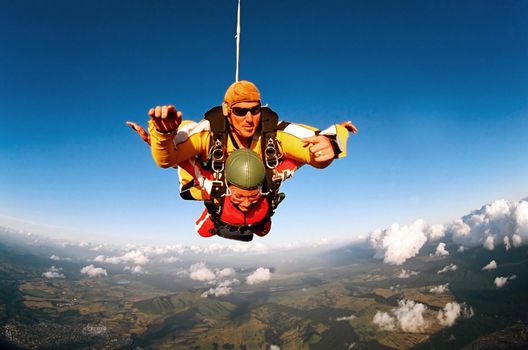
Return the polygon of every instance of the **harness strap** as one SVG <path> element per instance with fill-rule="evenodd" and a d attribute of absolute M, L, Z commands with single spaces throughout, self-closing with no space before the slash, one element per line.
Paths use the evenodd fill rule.
<path fill-rule="evenodd" d="M 229 133 L 227 120 L 223 114 L 221 106 L 217 106 L 205 113 L 205 119 L 209 121 L 212 134 L 212 146 L 209 152 L 209 164 L 214 173 L 214 178 L 212 182 L 212 189 L 210 195 L 210 200 L 203 202 L 211 215 L 215 217 L 220 214 L 223 202 L 222 196 L 226 193 L 226 186 L 224 176 L 224 167 L 227 151 L 227 140 Z M 282 156 L 279 151 L 278 144 L 276 137 L 278 125 L 278 115 L 268 107 L 261 107 L 261 151 L 266 169 L 266 174 L 264 190 L 267 194 L 266 198 L 269 204 L 269 208 L 268 212 L 270 217 L 274 214 L 274 211 L 282 200 L 285 198 L 285 194 L 278 192 L 283 179 L 278 173 L 276 169 Z"/>
<path fill-rule="evenodd" d="M 244 225 L 236 226 L 227 224 L 222 221 L 215 215 L 211 215 L 210 217 L 214 225 L 211 233 L 213 233 L 219 236 L 224 238 L 247 242 L 253 240 L 253 234 L 254 230 L 262 226 L 262 224 L 250 225 L 252 226 Z"/>
<path fill-rule="evenodd" d="M 268 107 L 261 107 L 261 114 L 262 131 L 261 140 L 261 149 L 266 168 L 266 184 L 265 192 L 267 192 L 267 199 L 269 203 L 269 216 L 271 217 L 279 204 L 285 197 L 285 194 L 278 192 L 283 179 L 277 172 L 276 168 L 282 155 L 279 152 L 276 136 L 278 125 L 278 115 Z"/>
<path fill-rule="evenodd" d="M 209 212 L 212 216 L 220 214 L 222 202 L 222 196 L 226 191 L 226 187 L 224 179 L 224 166 L 227 152 L 226 148 L 227 142 L 227 124 L 226 119 L 223 115 L 221 106 L 216 106 L 205 113 L 205 119 L 209 121 L 212 134 L 212 146 L 209 152 L 209 162 L 210 166 L 213 171 L 213 178 L 211 191 L 209 200 L 204 201 L 204 203 Z"/>

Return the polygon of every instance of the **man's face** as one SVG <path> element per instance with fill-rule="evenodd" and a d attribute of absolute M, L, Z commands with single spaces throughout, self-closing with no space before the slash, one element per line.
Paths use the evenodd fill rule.
<path fill-rule="evenodd" d="M 229 186 L 231 193 L 231 202 L 240 210 L 244 212 L 248 211 L 250 208 L 258 202 L 261 196 L 261 192 L 260 188 L 250 190 L 246 190 L 233 185 Z"/>
<path fill-rule="evenodd" d="M 229 115 L 229 121 L 232 127 L 234 132 L 241 138 L 245 139 L 252 138 L 258 127 L 261 119 L 260 103 L 256 102 L 240 102 L 233 105 L 230 110 Z"/>

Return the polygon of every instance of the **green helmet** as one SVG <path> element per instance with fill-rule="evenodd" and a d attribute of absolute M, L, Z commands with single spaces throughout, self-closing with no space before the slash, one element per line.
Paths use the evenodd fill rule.
<path fill-rule="evenodd" d="M 227 182 L 243 189 L 253 189 L 261 185 L 265 177 L 265 168 L 263 162 L 258 154 L 249 149 L 238 149 L 231 153 L 228 157 L 225 164 L 225 175 Z"/>

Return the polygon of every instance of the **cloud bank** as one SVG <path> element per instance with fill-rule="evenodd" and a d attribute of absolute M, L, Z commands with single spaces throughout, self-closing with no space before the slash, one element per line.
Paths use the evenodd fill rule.
<path fill-rule="evenodd" d="M 235 279 L 230 280 L 226 280 L 222 282 L 221 282 L 215 287 L 208 290 L 204 292 L 201 296 L 205 298 L 208 296 L 213 295 L 217 297 L 222 296 L 228 295 L 232 293 L 232 287 L 239 284 L 239 280 L 235 278 Z"/>
<path fill-rule="evenodd" d="M 433 287 L 429 290 L 431 293 L 440 294 L 446 293 L 449 289 L 449 283 L 445 283 L 447 284 L 444 284 Z"/>
<path fill-rule="evenodd" d="M 212 281 L 216 279 L 216 276 L 214 272 L 208 268 L 204 262 L 200 262 L 195 264 L 194 264 L 190 267 L 189 272 L 189 276 L 192 280 L 203 281 Z"/>
<path fill-rule="evenodd" d="M 453 264 L 450 264 L 441 269 L 442 270 L 437 271 L 437 274 L 440 274 L 452 271 L 456 271 L 458 269 L 457 265 Z"/>
<path fill-rule="evenodd" d="M 65 278 L 65 275 L 61 272 L 62 270 L 62 268 L 56 268 L 55 266 L 51 266 L 49 270 L 43 273 L 42 272 L 42 276 L 49 279 L 58 278 Z"/>
<path fill-rule="evenodd" d="M 247 284 L 252 285 L 264 282 L 269 281 L 271 276 L 270 271 L 268 268 L 259 267 L 255 272 L 250 275 L 246 277 L 246 282 Z"/>
<path fill-rule="evenodd" d="M 81 274 L 85 274 L 89 276 L 90 277 L 107 276 L 107 272 L 105 269 L 101 268 L 97 268 L 93 265 L 89 265 L 84 267 L 80 270 Z"/>
<path fill-rule="evenodd" d="M 456 221 L 451 225 L 450 230 L 454 242 L 472 247 L 482 245 L 487 249 L 492 250 L 499 244 L 503 243 L 508 250 L 512 246 L 517 247 L 528 242 L 528 201 L 524 200 L 517 202 L 511 202 L 504 200 L 497 200 L 492 203 L 485 205 Z"/>
<path fill-rule="evenodd" d="M 402 279 L 409 278 L 412 276 L 418 275 L 418 272 L 415 271 L 402 269 L 396 276 Z"/>
<path fill-rule="evenodd" d="M 499 245 L 503 244 L 506 250 L 528 243 L 528 200 L 523 200 L 516 202 L 511 202 L 504 200 L 496 200 L 447 225 L 431 225 L 420 219 L 408 225 L 393 224 L 384 229 L 377 229 L 368 234 L 368 242 L 376 251 L 375 258 L 382 258 L 385 263 L 396 265 L 401 265 L 408 259 L 416 256 L 427 242 L 433 242 L 444 237 L 449 238 L 459 246 L 458 251 L 462 252 L 465 247 L 474 247 L 481 246 L 492 251 Z M 444 243 L 439 243 L 434 254 L 441 257 L 449 254 Z"/>
<path fill-rule="evenodd" d="M 389 313 L 377 311 L 372 321 L 375 324 L 382 330 L 389 331 L 395 330 L 397 325 L 403 331 L 412 333 L 421 332 L 428 325 L 423 315 L 427 308 L 424 304 L 414 302 L 416 301 L 401 299 L 398 303 L 399 307 L 391 309 L 392 317 Z"/>
<path fill-rule="evenodd" d="M 398 301 L 398 307 L 391 310 L 390 313 L 378 311 L 373 318 L 372 322 L 382 330 L 389 331 L 395 331 L 398 326 L 403 332 L 412 333 L 422 332 L 430 324 L 423 315 L 429 310 L 424 304 L 418 303 L 412 300 L 407 300 L 403 299 Z M 456 302 L 448 302 L 444 308 L 438 311 L 436 318 L 440 325 L 449 327 L 455 324 L 456 320 L 462 316 L 468 318 L 474 315 L 473 309 L 464 303 L 460 304 Z"/>
<path fill-rule="evenodd" d="M 375 325 L 376 325 L 382 330 L 387 331 L 391 331 L 395 330 L 396 326 L 396 319 L 388 314 L 390 313 L 378 311 L 375 315 L 372 321 Z"/>
<path fill-rule="evenodd" d="M 422 220 L 417 220 L 409 225 L 405 225 L 401 226 L 397 224 L 393 224 L 384 230 L 378 229 L 370 233 L 368 240 L 373 248 L 377 250 L 376 257 L 383 257 L 384 262 L 390 264 L 399 265 L 403 264 L 406 260 L 417 255 L 420 250 L 427 240 L 428 234 L 431 234 L 431 227 Z"/>
<path fill-rule="evenodd" d="M 473 310 L 464 303 L 460 304 L 456 302 L 449 302 L 443 309 L 438 311 L 437 318 L 438 321 L 441 325 L 449 327 L 453 326 L 458 318 L 461 316 L 468 318 L 472 317 L 474 314 Z"/>
<path fill-rule="evenodd" d="M 444 243 L 439 243 L 436 249 L 435 254 L 437 256 L 445 256 L 449 255 L 449 253 L 445 248 L 446 244 Z"/>

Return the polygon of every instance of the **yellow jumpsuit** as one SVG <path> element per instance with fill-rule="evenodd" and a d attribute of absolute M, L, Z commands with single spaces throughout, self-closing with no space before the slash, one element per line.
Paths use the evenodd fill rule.
<path fill-rule="evenodd" d="M 204 162 L 208 161 L 212 137 L 209 121 L 203 120 L 198 123 L 190 121 L 183 121 L 176 133 L 162 133 L 157 131 L 153 123 L 149 120 L 149 131 L 151 138 L 151 149 L 152 155 L 157 165 L 164 168 L 175 167 L 188 160 L 196 158 Z M 300 139 L 316 135 L 318 129 L 304 125 L 290 123 L 282 130 L 277 130 L 276 137 L 278 142 L 279 152 L 283 157 L 298 161 L 304 164 L 309 164 L 317 168 L 326 168 L 332 161 L 316 162 L 307 145 Z M 340 150 L 338 158 L 346 156 L 346 144 L 349 130 L 336 123 L 318 134 L 334 137 Z M 250 149 L 261 156 L 261 136 L 258 130 L 252 138 Z M 179 168 L 180 182 L 182 186 L 194 179 L 194 176 Z M 228 155 L 236 149 L 230 137 L 227 137 L 227 151 Z M 204 200 L 198 190 L 193 192 L 193 198 L 200 200 Z"/>

